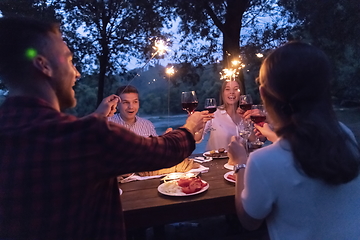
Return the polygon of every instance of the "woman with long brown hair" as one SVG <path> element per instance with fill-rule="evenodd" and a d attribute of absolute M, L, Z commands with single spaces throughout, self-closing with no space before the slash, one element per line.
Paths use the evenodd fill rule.
<path fill-rule="evenodd" d="M 270 239 L 358 239 L 360 235 L 359 219 L 360 213 L 360 181 L 359 172 L 360 166 L 359 149 L 354 136 L 348 128 L 338 121 L 332 106 L 330 91 L 331 69 L 329 61 L 325 54 L 317 48 L 308 44 L 299 42 L 290 42 L 272 52 L 265 60 L 260 69 L 260 85 L 259 90 L 270 120 L 278 139 L 275 143 L 251 153 L 247 161 L 244 175 L 244 165 L 238 165 L 237 170 L 236 203 L 237 213 L 242 224 L 249 229 L 255 229 L 259 227 L 263 220 L 266 220 Z M 230 143 L 229 152 L 239 163 L 246 163 L 246 157 L 240 144 L 235 140 Z M 244 176 L 244 187 L 240 184 Z"/>
<path fill-rule="evenodd" d="M 216 150 L 220 148 L 226 148 L 230 142 L 232 136 L 238 135 L 237 125 L 238 125 L 242 117 L 237 113 L 237 109 L 239 104 L 240 88 L 240 84 L 238 80 L 234 80 L 228 81 L 224 80 L 220 92 L 220 104 L 214 114 L 214 119 L 207 122 L 203 131 L 201 131 L 195 135 L 195 140 L 199 143 L 202 139 L 205 133 L 211 132 L 206 146 L 206 150 Z"/>

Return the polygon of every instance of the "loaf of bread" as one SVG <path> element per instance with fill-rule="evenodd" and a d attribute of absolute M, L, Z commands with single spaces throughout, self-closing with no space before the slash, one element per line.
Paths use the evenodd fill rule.
<path fill-rule="evenodd" d="M 137 173 L 138 175 L 142 177 L 147 176 L 151 176 L 167 174 L 175 172 L 186 172 L 192 169 L 199 168 L 200 165 L 197 163 L 195 163 L 193 159 L 186 158 L 180 163 L 170 168 L 166 168 L 154 171 L 140 172 Z"/>

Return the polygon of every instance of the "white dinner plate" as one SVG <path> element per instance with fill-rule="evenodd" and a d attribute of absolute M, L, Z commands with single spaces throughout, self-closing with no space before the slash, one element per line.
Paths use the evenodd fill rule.
<path fill-rule="evenodd" d="M 224 163 L 224 168 L 228 169 L 229 170 L 233 170 L 234 169 L 234 165 L 231 165 L 227 163 L 225 165 Z"/>
<path fill-rule="evenodd" d="M 228 158 L 228 155 L 222 155 L 224 156 L 215 157 L 217 156 L 212 156 L 213 159 Z M 207 151 L 203 153 L 204 158 L 205 157 L 210 157 L 206 155 L 211 153 L 209 152 L 211 151 Z M 215 150 L 216 153 L 219 153 L 217 152 L 219 151 Z M 224 152 L 227 153 L 227 151 Z"/>
<path fill-rule="evenodd" d="M 193 193 L 187 194 L 183 192 L 182 193 L 181 187 L 176 184 L 176 182 L 179 180 L 172 180 L 174 181 L 169 181 L 161 184 L 161 185 L 158 186 L 158 191 L 162 194 L 169 196 L 189 196 L 199 194 L 205 191 L 209 188 L 209 184 L 206 181 L 202 180 L 202 182 L 208 184 L 205 186 L 199 191 Z"/>
<path fill-rule="evenodd" d="M 234 173 L 234 171 L 231 171 L 224 174 L 225 181 L 226 180 L 230 182 L 235 183 L 235 180 L 233 180 L 227 177 L 230 175 L 233 175 Z"/>

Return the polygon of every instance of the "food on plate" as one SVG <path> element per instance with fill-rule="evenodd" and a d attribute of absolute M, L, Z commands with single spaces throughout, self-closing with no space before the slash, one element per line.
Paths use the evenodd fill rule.
<path fill-rule="evenodd" d="M 180 163 L 170 168 L 166 168 L 154 171 L 138 172 L 137 174 L 142 177 L 146 176 L 150 176 L 161 175 L 176 172 L 188 172 L 189 170 L 199 168 L 200 166 L 199 164 L 194 162 L 194 159 L 192 159 L 186 158 L 185 160 Z"/>
<path fill-rule="evenodd" d="M 173 194 L 179 194 L 183 193 L 187 194 L 191 194 L 199 191 L 209 184 L 203 182 L 200 177 L 195 177 L 197 178 L 180 178 L 179 180 L 175 180 L 163 183 L 163 187 L 162 189 L 164 193 Z"/>
<path fill-rule="evenodd" d="M 181 187 L 182 192 L 186 193 L 184 194 L 189 194 L 194 193 L 200 191 L 203 187 L 207 186 L 207 183 L 205 183 L 201 180 L 202 179 L 198 177 L 196 178 L 180 178 L 177 182 L 178 186 Z"/>
<path fill-rule="evenodd" d="M 227 178 L 231 180 L 236 181 L 236 176 L 233 174 L 229 174 L 228 173 Z"/>
<path fill-rule="evenodd" d="M 177 181 L 169 181 L 171 182 L 167 182 L 163 183 L 163 187 L 162 190 L 164 193 L 171 194 L 178 194 L 182 193 L 182 191 L 181 187 L 178 186 Z"/>
<path fill-rule="evenodd" d="M 227 153 L 224 148 L 221 148 L 217 150 L 212 150 L 208 153 L 203 154 L 207 157 L 211 157 L 215 158 L 226 157 L 228 156 Z"/>

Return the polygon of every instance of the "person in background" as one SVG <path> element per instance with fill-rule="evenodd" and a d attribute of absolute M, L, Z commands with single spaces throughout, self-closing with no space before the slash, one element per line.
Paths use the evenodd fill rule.
<path fill-rule="evenodd" d="M 359 175 L 360 163 L 360 152 L 354 136 L 346 126 L 338 121 L 332 106 L 330 93 L 331 67 L 328 59 L 322 51 L 311 45 L 300 42 L 290 42 L 273 51 L 264 61 L 260 70 L 260 85 L 259 90 L 270 120 L 279 139 L 273 144 L 251 153 L 247 160 L 244 149 L 234 137 L 229 146 L 229 154 L 239 163 L 234 167 L 237 177 L 235 194 L 237 214 L 243 226 L 250 230 L 258 228 L 262 222 L 266 220 L 270 239 L 290 239 L 294 240 L 317 239 L 358 239 L 360 235 L 359 221 L 360 211 L 360 179 Z M 244 177 L 244 186 L 241 184 Z"/>
<path fill-rule="evenodd" d="M 241 116 L 237 112 L 239 102 L 240 90 L 240 84 L 238 80 L 233 81 L 224 81 L 221 88 L 220 93 L 220 104 L 214 114 L 214 120 L 207 122 L 207 123 L 203 130 L 196 134 L 195 139 L 198 143 L 202 141 L 204 133 L 210 132 L 209 140 L 208 141 L 205 150 L 217 150 L 221 148 L 226 149 L 230 141 L 232 136 L 238 135 L 237 126 L 241 120 Z"/>
<path fill-rule="evenodd" d="M 0 239 L 35 239 L 39 240 L 74 239 L 125 239 L 124 219 L 116 176 L 130 172 L 157 170 L 177 164 L 190 155 L 195 148 L 194 134 L 203 127 L 203 122 L 211 118 L 207 111 L 191 114 L 183 126 L 159 137 L 142 137 L 117 124 L 106 120 L 119 102 L 119 97 L 113 95 L 104 99 L 98 112 L 81 119 L 61 112 L 76 105 L 75 93 L 73 88 L 80 74 L 72 63 L 72 53 L 62 39 L 59 25 L 31 19 L 1 17 L 0 22 L 0 78 L 10 92 L 0 109 Z"/>
<path fill-rule="evenodd" d="M 108 120 L 119 124 L 125 127 L 131 131 L 141 136 L 147 137 L 152 136 L 157 136 L 154 125 L 148 120 L 137 116 L 140 104 L 138 91 L 134 86 L 128 85 L 130 86 L 121 86 L 117 89 L 116 94 L 120 97 L 121 101 L 117 106 L 119 112 L 108 118 Z"/>
<path fill-rule="evenodd" d="M 221 88 L 220 93 L 220 104 L 214 114 L 214 119 L 207 122 L 203 130 L 195 134 L 195 139 L 198 144 L 203 140 L 205 134 L 210 133 L 210 134 L 205 150 L 217 150 L 221 148 L 227 149 L 228 145 L 230 142 L 232 136 L 238 136 L 238 125 L 241 121 L 245 119 L 250 119 L 251 112 L 255 112 L 258 110 L 250 110 L 243 112 L 239 107 L 240 88 L 240 84 L 238 80 L 234 80 L 230 81 L 224 81 Z M 251 139 L 253 139 L 255 135 L 251 135 Z M 260 135 L 261 139 L 264 137 Z"/>

